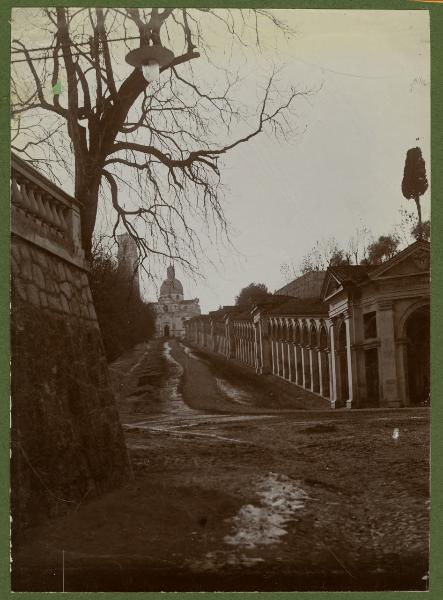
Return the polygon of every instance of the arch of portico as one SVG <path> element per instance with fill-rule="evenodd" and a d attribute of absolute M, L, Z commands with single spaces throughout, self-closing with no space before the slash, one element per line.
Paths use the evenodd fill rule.
<path fill-rule="evenodd" d="M 269 317 L 268 328 L 268 334 L 271 358 L 271 370 L 273 374 L 332 401 L 332 394 L 330 345 L 328 337 L 328 327 L 324 320 L 319 318 L 308 318 L 292 316 Z"/>
<path fill-rule="evenodd" d="M 430 306 L 429 299 L 422 298 L 410 304 L 402 313 L 398 320 L 397 331 L 397 358 L 400 368 L 401 377 L 400 382 L 402 389 L 400 393 L 403 398 L 403 403 L 407 405 L 420 405 L 429 403 L 430 391 Z"/>
<path fill-rule="evenodd" d="M 255 345 L 255 338 L 256 338 L 254 325 L 253 321 L 239 320 L 234 320 L 232 324 L 234 347 L 234 355 L 233 357 L 249 366 L 256 368 L 257 364 L 257 358 L 256 360 L 257 353 Z"/>

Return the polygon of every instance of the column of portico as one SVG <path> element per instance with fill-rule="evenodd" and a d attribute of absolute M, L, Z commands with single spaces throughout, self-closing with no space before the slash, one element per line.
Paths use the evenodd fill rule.
<path fill-rule="evenodd" d="M 309 363 L 310 383 L 310 391 L 314 392 L 314 368 L 313 355 L 314 351 L 312 347 L 310 345 L 309 347 L 308 353 L 309 357 Z"/>
<path fill-rule="evenodd" d="M 258 325 L 259 354 L 260 358 L 260 363 L 259 374 L 265 374 L 269 373 L 272 367 L 272 353 L 270 335 L 270 325 L 268 321 L 264 318 L 260 318 Z"/>
<path fill-rule="evenodd" d="M 279 366 L 278 361 L 278 324 L 277 320 L 274 320 L 274 334 L 273 338 L 274 342 L 274 374 L 278 376 L 278 370 Z"/>
<path fill-rule="evenodd" d="M 299 323 L 298 332 L 298 340 L 296 343 L 296 372 L 297 376 L 296 381 L 297 385 L 303 386 L 304 378 L 303 354 L 302 345 L 301 329 L 301 325 Z"/>
<path fill-rule="evenodd" d="M 292 319 L 289 320 L 288 331 L 287 347 L 286 349 L 287 353 L 288 369 L 288 381 L 294 381 L 293 372 L 293 328 Z"/>
<path fill-rule="evenodd" d="M 348 382 L 349 396 L 346 402 L 346 408 L 351 408 L 353 400 L 353 368 L 352 364 L 351 341 L 351 321 L 350 316 L 347 311 L 344 316 L 345 325 L 346 329 L 346 346 L 347 358 Z"/>
<path fill-rule="evenodd" d="M 274 366 L 273 373 L 278 376 L 278 324 L 276 320 L 274 318 L 273 337 L 273 348 Z"/>
<path fill-rule="evenodd" d="M 250 324 L 250 335 L 251 357 L 251 365 L 255 370 L 256 366 L 256 349 L 255 332 L 255 328 L 254 323 Z"/>
<path fill-rule="evenodd" d="M 212 351 L 216 353 L 218 346 L 218 338 L 216 330 L 214 324 L 210 324 L 210 343 L 209 345 Z"/>
<path fill-rule="evenodd" d="M 382 392 L 382 396 L 380 404 L 384 406 L 395 407 L 400 406 L 397 387 L 398 387 L 396 363 L 396 349 L 394 320 L 393 305 L 391 301 L 381 301 L 378 303 L 377 320 L 378 335 L 380 340 L 380 377 Z"/>
<path fill-rule="evenodd" d="M 285 370 L 284 349 L 284 332 L 285 324 L 283 319 L 279 319 L 280 331 L 280 357 L 281 367 L 279 373 L 284 379 L 285 377 Z"/>
<path fill-rule="evenodd" d="M 331 408 L 335 408 L 337 400 L 337 367 L 338 365 L 336 348 L 335 331 L 335 326 L 332 322 L 329 328 L 330 345 L 331 349 L 329 354 L 330 366 L 329 364 L 330 384 L 330 394 Z"/>
<path fill-rule="evenodd" d="M 274 349 L 274 345 L 273 332 L 271 336 L 270 334 L 270 344 L 271 354 L 272 370 L 273 375 L 275 372 L 275 364 Z"/>
<path fill-rule="evenodd" d="M 295 369 L 295 382 L 296 384 L 301 386 L 302 382 L 300 376 L 299 369 L 300 347 L 299 345 L 296 341 L 294 344 L 294 349 Z"/>
<path fill-rule="evenodd" d="M 298 384 L 298 378 L 297 359 L 298 355 L 297 348 L 297 344 L 295 340 L 293 343 L 294 367 L 294 379 L 293 379 L 296 384 Z"/>
<path fill-rule="evenodd" d="M 397 371 L 398 400 L 400 406 L 405 406 L 410 404 L 407 382 L 407 368 L 408 360 L 407 353 L 408 341 L 404 338 L 398 338 L 396 341 L 397 363 L 398 366 Z"/>
<path fill-rule="evenodd" d="M 284 379 L 288 378 L 287 377 L 287 366 L 286 359 L 287 353 L 286 349 L 287 329 L 287 324 L 286 319 L 282 319 L 282 340 L 281 344 L 282 352 L 282 362 L 283 372 L 282 374 Z"/>
<path fill-rule="evenodd" d="M 320 355 L 321 353 L 320 349 L 317 345 L 313 350 L 313 373 L 314 379 L 312 388 L 315 393 L 320 393 L 320 385 L 321 371 L 320 373 L 321 359 Z"/>
<path fill-rule="evenodd" d="M 322 351 L 320 347 L 318 347 L 317 350 L 317 358 L 318 380 L 318 392 L 322 397 L 323 395 L 323 362 Z"/>
<path fill-rule="evenodd" d="M 275 360 L 276 362 L 275 375 L 279 375 L 279 346 L 278 331 L 278 327 L 277 325 L 277 329 L 276 333 L 277 333 L 275 341 Z"/>
<path fill-rule="evenodd" d="M 254 323 L 252 327 L 253 327 L 253 366 L 257 373 L 259 370 L 260 363 L 259 358 L 259 345 L 258 341 L 259 335 L 258 326 L 259 325 Z"/>
<path fill-rule="evenodd" d="M 326 398 L 330 399 L 331 395 L 330 374 L 330 352 L 324 348 L 320 348 L 318 358 L 319 356 L 319 365 L 320 387 L 320 395 Z"/>
<path fill-rule="evenodd" d="M 294 382 L 296 381 L 296 377 L 295 354 L 294 347 L 295 341 L 295 327 L 296 321 L 293 319 L 291 319 L 291 338 L 288 344 L 288 351 L 289 359 L 291 366 L 291 381 Z"/>
<path fill-rule="evenodd" d="M 289 338 L 286 344 L 286 353 L 288 369 L 287 372 L 287 380 L 292 382 L 293 378 L 292 355 L 292 343 Z"/>
<path fill-rule="evenodd" d="M 305 389 L 307 384 L 306 371 L 306 363 L 305 348 L 302 342 L 301 346 L 301 350 L 302 368 L 302 385 Z"/>
<path fill-rule="evenodd" d="M 312 368 L 311 353 L 311 349 L 309 345 L 307 345 L 304 349 L 305 356 L 306 376 L 306 386 L 305 384 L 306 389 L 311 389 L 312 381 Z"/>

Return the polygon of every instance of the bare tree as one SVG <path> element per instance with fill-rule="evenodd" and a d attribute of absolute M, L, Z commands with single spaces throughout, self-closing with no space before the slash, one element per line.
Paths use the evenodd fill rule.
<path fill-rule="evenodd" d="M 368 227 L 363 226 L 355 229 L 354 233 L 350 238 L 347 245 L 347 255 L 352 262 L 356 265 L 360 264 L 363 261 L 368 258 L 369 247 L 375 241 L 372 234 Z"/>
<path fill-rule="evenodd" d="M 260 23 L 269 22 L 284 36 L 291 32 L 273 13 L 262 10 L 159 9 L 59 8 L 41 10 L 41 28 L 48 45 L 38 48 L 27 47 L 22 39 L 13 39 L 12 108 L 14 136 L 13 149 L 33 161 L 50 168 L 52 177 L 69 172 L 72 164 L 74 192 L 82 207 L 82 242 L 87 256 L 91 256 L 92 238 L 99 208 L 111 206 L 114 212 L 113 235 L 121 224 L 137 242 L 141 259 L 153 255 L 179 261 L 193 271 L 199 249 L 195 223 L 203 223 L 219 232 L 227 229 L 220 193 L 221 183 L 218 159 L 237 146 L 250 140 L 268 127 L 274 134 L 286 136 L 290 130 L 287 118 L 296 97 L 308 93 L 289 88 L 284 95 L 275 86 L 275 74 L 270 76 L 263 88 L 253 126 L 240 103 L 236 104 L 231 96 L 236 84 L 236 74 L 211 62 L 211 47 L 204 30 L 205 25 L 218 29 L 220 39 L 242 50 L 252 43 L 260 46 Z M 140 67 L 132 68 L 124 62 L 124 56 L 132 46 L 173 46 L 175 58 L 166 66 L 159 84 L 147 84 Z M 211 63 L 213 81 L 206 75 L 201 80 L 191 62 L 201 56 Z"/>
<path fill-rule="evenodd" d="M 350 260 L 346 253 L 340 246 L 336 238 L 332 236 L 328 238 L 316 241 L 314 245 L 303 257 L 299 267 L 302 274 L 313 271 L 319 271 L 326 270 L 331 264 L 349 264 Z"/>

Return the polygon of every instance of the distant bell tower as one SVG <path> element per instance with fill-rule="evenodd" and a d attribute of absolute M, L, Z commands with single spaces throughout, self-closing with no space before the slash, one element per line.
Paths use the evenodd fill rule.
<path fill-rule="evenodd" d="M 117 236 L 118 250 L 117 256 L 119 272 L 123 275 L 127 282 L 130 289 L 140 297 L 139 273 L 138 266 L 138 250 L 136 242 L 128 233 L 125 233 Z"/>

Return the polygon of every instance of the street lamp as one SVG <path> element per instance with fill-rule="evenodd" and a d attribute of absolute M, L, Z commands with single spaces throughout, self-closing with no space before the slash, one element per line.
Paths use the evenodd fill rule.
<path fill-rule="evenodd" d="M 129 52 L 125 58 L 126 62 L 132 66 L 137 67 L 141 67 L 144 77 L 147 82 L 151 82 L 159 79 L 160 69 L 170 64 L 174 58 L 174 55 L 172 51 L 160 45 L 153 45 L 149 46 L 143 46 Z"/>

